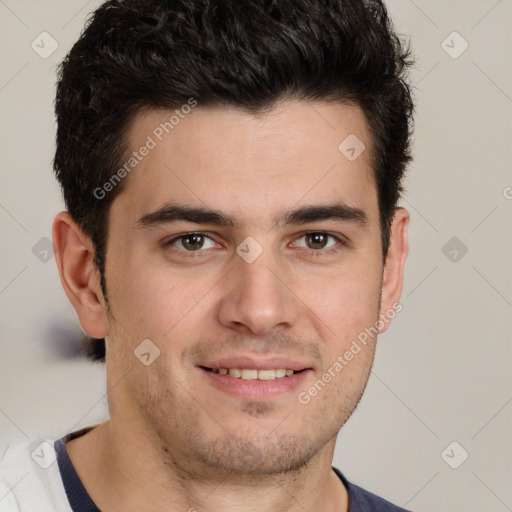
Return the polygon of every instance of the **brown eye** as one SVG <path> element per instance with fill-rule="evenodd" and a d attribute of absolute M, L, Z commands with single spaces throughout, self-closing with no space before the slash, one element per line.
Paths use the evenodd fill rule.
<path fill-rule="evenodd" d="M 304 233 L 301 237 L 297 239 L 294 245 L 301 248 L 320 252 L 322 250 L 334 248 L 338 245 L 344 245 L 339 238 L 335 236 L 325 232 L 310 232 L 308 233 Z"/>
<path fill-rule="evenodd" d="M 324 233 L 309 233 L 305 235 L 307 247 L 311 249 L 324 249 L 328 242 L 329 236 Z"/>
<path fill-rule="evenodd" d="M 189 233 L 181 235 L 173 239 L 166 243 L 166 245 L 171 245 L 180 250 L 186 252 L 197 252 L 216 247 L 216 243 L 212 238 L 205 234 L 195 232 L 197 233 Z"/>
<path fill-rule="evenodd" d="M 191 251 L 195 251 L 200 249 L 203 247 L 205 239 L 204 235 L 198 234 L 190 234 L 181 238 L 181 243 L 183 247 L 187 250 Z"/>

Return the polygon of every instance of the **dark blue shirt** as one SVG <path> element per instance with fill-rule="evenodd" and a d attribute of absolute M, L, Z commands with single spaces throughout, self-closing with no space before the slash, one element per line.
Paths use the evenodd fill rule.
<path fill-rule="evenodd" d="M 90 497 L 82 483 L 69 457 L 66 447 L 66 442 L 83 434 L 90 429 L 85 429 L 80 431 L 72 433 L 56 441 L 55 446 L 59 470 L 68 499 L 73 512 L 101 512 Z M 341 480 L 348 491 L 349 499 L 349 512 L 408 512 L 403 509 L 353 484 L 349 483 L 337 468 L 332 468 Z"/>

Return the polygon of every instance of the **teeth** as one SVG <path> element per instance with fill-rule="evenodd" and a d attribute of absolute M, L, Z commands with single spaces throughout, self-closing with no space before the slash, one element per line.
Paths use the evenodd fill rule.
<path fill-rule="evenodd" d="M 231 377 L 240 378 L 247 380 L 273 380 L 276 378 L 282 378 L 286 376 L 290 376 L 294 374 L 294 370 L 288 369 L 266 369 L 258 370 L 256 369 L 222 368 L 217 369 L 213 369 L 214 372 L 223 375 L 229 374 Z"/>
<path fill-rule="evenodd" d="M 241 378 L 243 379 L 250 380 L 257 379 L 258 377 L 258 370 L 254 369 L 242 369 L 241 372 Z"/>
<path fill-rule="evenodd" d="M 276 375 L 276 370 L 270 369 L 268 370 L 260 370 L 256 373 L 258 373 L 258 379 L 261 380 L 271 380 L 275 379 Z"/>

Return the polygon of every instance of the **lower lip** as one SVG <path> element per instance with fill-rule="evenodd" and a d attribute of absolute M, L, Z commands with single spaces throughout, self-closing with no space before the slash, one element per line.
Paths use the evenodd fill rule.
<path fill-rule="evenodd" d="M 260 380 L 256 379 L 250 380 L 243 379 L 217 373 L 199 368 L 201 372 L 205 375 L 216 388 L 229 394 L 249 400 L 262 400 L 271 398 L 297 389 L 304 381 L 312 370 L 307 369 L 289 376 L 270 380 Z"/>

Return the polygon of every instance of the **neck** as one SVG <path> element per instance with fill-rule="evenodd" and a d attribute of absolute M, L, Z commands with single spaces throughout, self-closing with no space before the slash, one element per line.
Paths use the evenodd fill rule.
<path fill-rule="evenodd" d="M 151 439 L 131 422 L 123 422 L 123 429 L 111 420 L 95 428 L 85 435 L 69 442 L 67 446 L 69 455 L 86 489 L 99 508 L 105 512 L 119 510 L 144 512 L 165 510 L 197 512 L 224 511 L 292 512 L 307 510 L 347 510 L 348 497 L 345 488 L 331 468 L 335 439 L 318 452 L 304 468 L 293 472 L 271 475 L 248 475 L 232 474 L 189 461 L 185 465 L 155 439 Z"/>

